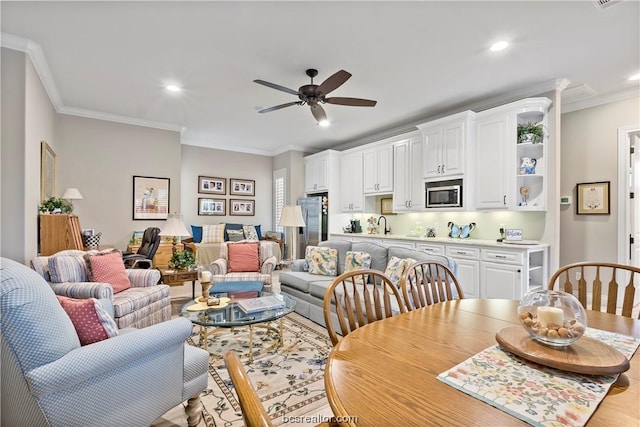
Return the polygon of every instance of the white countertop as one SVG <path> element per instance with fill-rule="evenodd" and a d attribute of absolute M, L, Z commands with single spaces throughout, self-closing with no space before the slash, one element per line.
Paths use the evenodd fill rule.
<path fill-rule="evenodd" d="M 486 240 L 470 238 L 466 239 L 443 237 L 428 238 L 424 237 L 412 237 L 407 235 L 387 234 L 347 233 L 330 233 L 331 236 L 341 236 L 354 238 L 368 238 L 384 240 L 399 240 L 410 241 L 418 243 L 455 244 L 479 246 L 485 246 L 507 248 L 522 249 L 548 247 L 548 244 L 535 241 L 529 241 L 525 240 L 525 242 L 532 242 L 529 244 L 518 244 L 498 242 L 495 240 Z"/>

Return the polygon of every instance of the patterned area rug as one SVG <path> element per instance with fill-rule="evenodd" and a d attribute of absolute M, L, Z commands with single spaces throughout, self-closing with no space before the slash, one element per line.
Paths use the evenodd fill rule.
<path fill-rule="evenodd" d="M 324 386 L 324 368 L 331 346 L 325 329 L 293 312 L 283 319 L 284 343 L 282 347 L 266 351 L 278 338 L 278 334 L 267 328 L 254 328 L 254 354 L 253 363 L 247 365 L 248 358 L 249 338 L 248 328 L 218 329 L 216 334 L 208 338 L 209 352 L 220 355 L 231 349 L 239 353 L 245 353 L 241 357 L 252 383 L 275 425 L 283 425 L 283 417 L 292 417 L 310 413 L 327 404 Z M 222 358 L 212 355 L 210 359 L 209 376 L 209 385 L 201 397 L 205 408 L 204 417 L 206 427 L 221 426 L 231 427 L 244 425 L 236 395 L 226 369 Z M 199 335 L 195 333 L 189 340 L 190 345 L 198 345 Z M 278 329 L 278 321 L 269 324 Z"/>

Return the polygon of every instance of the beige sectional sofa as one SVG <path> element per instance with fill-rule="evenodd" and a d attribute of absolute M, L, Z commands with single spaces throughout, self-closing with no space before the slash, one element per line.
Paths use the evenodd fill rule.
<path fill-rule="evenodd" d="M 282 271 L 280 274 L 281 292 L 295 299 L 297 302 L 295 311 L 301 315 L 321 325 L 325 325 L 323 314 L 323 300 L 325 291 L 335 277 L 311 274 L 306 271 L 304 259 L 294 261 L 291 265 L 291 271 Z M 400 258 L 412 258 L 419 261 L 426 260 L 432 260 L 440 262 L 446 265 L 456 274 L 457 266 L 455 259 L 446 256 L 436 255 L 424 251 L 397 246 L 385 246 L 370 242 L 355 242 L 335 239 L 322 242 L 317 245 L 337 249 L 338 253 L 338 275 L 345 272 L 345 259 L 347 251 L 361 251 L 371 254 L 372 259 L 371 268 L 384 272 L 388 262 L 393 256 Z"/>

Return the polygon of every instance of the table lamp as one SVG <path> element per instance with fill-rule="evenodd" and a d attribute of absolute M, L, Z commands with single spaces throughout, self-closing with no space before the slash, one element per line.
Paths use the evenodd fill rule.
<path fill-rule="evenodd" d="M 297 205 L 285 205 L 282 209 L 278 226 L 287 227 L 302 227 L 306 226 L 305 222 L 303 218 L 302 213 L 301 206 Z M 291 260 L 296 259 L 296 255 L 297 250 L 296 243 L 296 233 L 294 228 L 292 235 L 291 242 L 292 249 L 289 252 L 291 256 Z"/>
<path fill-rule="evenodd" d="M 173 236 L 173 241 L 172 254 L 175 254 L 177 250 L 176 246 L 178 237 L 185 236 L 191 236 L 185 225 L 181 214 L 173 213 L 175 214 L 169 214 L 166 222 L 162 228 L 159 234 L 162 236 Z"/>
<path fill-rule="evenodd" d="M 68 200 L 71 205 L 72 211 L 73 209 L 73 200 L 79 200 L 83 199 L 83 197 L 77 188 L 67 188 L 61 197 L 63 199 Z"/>

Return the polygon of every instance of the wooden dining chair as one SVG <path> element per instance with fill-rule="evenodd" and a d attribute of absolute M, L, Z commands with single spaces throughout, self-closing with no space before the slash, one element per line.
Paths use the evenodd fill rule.
<path fill-rule="evenodd" d="M 387 276 L 380 271 L 368 269 L 347 272 L 335 278 L 325 292 L 323 304 L 323 313 L 326 327 L 333 346 L 339 341 L 337 330 L 343 336 L 362 326 L 406 311 L 400 292 Z"/>
<path fill-rule="evenodd" d="M 558 282 L 558 289 L 575 295 L 576 291 L 578 299 L 585 309 L 590 309 L 596 311 L 601 311 L 602 303 L 606 301 L 606 313 L 616 314 L 628 317 L 633 317 L 632 313 L 636 296 L 639 292 L 635 285 L 636 281 L 640 281 L 640 268 L 622 264 L 598 262 L 580 262 L 563 266 L 555 272 L 549 281 L 548 289 L 554 289 Z M 622 308 L 618 307 L 619 294 L 622 294 Z M 588 307 L 589 296 L 591 300 L 591 308 Z M 640 319 L 640 314 L 636 317 Z"/>
<path fill-rule="evenodd" d="M 224 357 L 229 375 L 237 394 L 243 417 L 246 427 L 269 427 L 273 426 L 271 419 L 264 408 L 257 394 L 253 388 L 247 373 L 242 364 L 237 354 L 232 350 L 225 353 Z"/>
<path fill-rule="evenodd" d="M 223 356 L 232 382 L 237 394 L 243 417 L 246 427 L 272 427 L 273 423 L 263 406 L 257 394 L 253 388 L 248 375 L 242 364 L 238 355 L 232 349 Z M 331 420 L 316 425 L 316 427 L 337 427 L 343 424 L 338 424 L 333 417 Z"/>
<path fill-rule="evenodd" d="M 454 299 L 460 299 L 464 298 L 462 289 L 454 273 L 446 265 L 433 261 L 419 261 L 412 264 L 406 269 L 401 279 L 400 284 L 405 304 L 409 311 L 437 303 Z"/>

